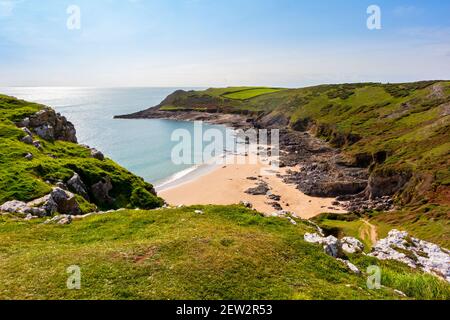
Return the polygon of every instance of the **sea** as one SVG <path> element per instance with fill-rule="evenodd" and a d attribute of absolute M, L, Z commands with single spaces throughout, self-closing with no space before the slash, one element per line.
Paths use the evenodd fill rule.
<path fill-rule="evenodd" d="M 159 104 L 166 96 L 178 89 L 188 90 L 201 88 L 93 88 L 57 87 L 9 87 L 0 89 L 0 93 L 16 97 L 25 100 L 50 106 L 63 115 L 76 126 L 78 142 L 98 149 L 108 157 L 135 174 L 154 184 L 158 191 L 174 186 L 197 175 L 204 174 L 213 167 L 207 165 L 187 163 L 180 164 L 173 161 L 172 152 L 179 141 L 174 140 L 172 136 L 177 129 L 182 129 L 194 136 L 194 126 L 193 122 L 153 119 L 136 119 L 130 120 L 114 119 L 114 115 L 122 115 L 140 111 Z M 226 127 L 203 124 L 203 130 L 216 129 L 225 134 Z M 195 158 L 195 153 L 202 150 L 203 144 L 201 148 L 191 149 L 191 156 Z"/>

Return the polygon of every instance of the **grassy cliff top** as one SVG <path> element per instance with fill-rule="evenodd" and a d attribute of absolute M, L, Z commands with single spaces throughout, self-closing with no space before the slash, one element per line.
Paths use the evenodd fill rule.
<path fill-rule="evenodd" d="M 66 225 L 42 225 L 42 221 L 18 222 L 0 216 L 0 299 L 225 299 L 402 299 L 393 289 L 401 290 L 412 299 L 450 299 L 450 286 L 444 281 L 397 263 L 381 261 L 364 256 L 349 256 L 350 260 L 362 270 L 366 270 L 369 265 L 381 266 L 383 288 L 379 290 L 369 290 L 366 285 L 366 275 L 359 276 L 346 269 L 345 265 L 325 254 L 320 245 L 307 244 L 303 239 L 303 234 L 314 230 L 302 221 L 293 226 L 287 219 L 269 218 L 240 206 L 197 206 L 178 209 L 168 209 L 148 211 L 122 211 L 115 213 L 94 216 Z M 68 276 L 65 269 L 75 264 L 81 268 L 81 290 L 67 290 L 66 283 Z M 204 214 L 197 214 L 195 210 L 203 210 Z"/>
<path fill-rule="evenodd" d="M 114 204 L 108 205 L 96 204 L 102 209 L 129 207 L 153 208 L 161 205 L 162 201 L 151 194 L 152 186 L 115 163 L 111 159 L 99 160 L 92 157 L 89 149 L 75 143 L 60 141 L 47 141 L 35 136 L 34 138 L 39 140 L 42 148 L 38 150 L 35 146 L 20 141 L 26 134 L 23 130 L 17 127 L 15 123 L 45 108 L 45 106 L 16 99 L 8 96 L 0 95 L 0 204 L 11 200 L 30 201 L 48 194 L 57 181 L 65 182 L 71 178 L 75 172 L 79 174 L 84 182 L 88 187 L 106 177 L 111 178 L 113 188 L 109 194 L 115 199 Z M 92 203 L 86 201 L 80 196 L 76 196 L 84 212 L 88 212 L 95 208 Z M 28 153 L 33 155 L 33 159 L 28 161 L 25 157 Z M 136 195 L 142 196 L 138 200 Z"/>

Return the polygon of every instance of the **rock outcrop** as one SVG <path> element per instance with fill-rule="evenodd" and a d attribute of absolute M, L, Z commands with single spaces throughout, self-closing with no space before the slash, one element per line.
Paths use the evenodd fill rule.
<path fill-rule="evenodd" d="M 364 244 L 362 242 L 355 238 L 351 237 L 345 237 L 341 239 L 342 249 L 344 252 L 352 254 L 356 253 L 360 253 L 363 252 L 364 248 Z"/>
<path fill-rule="evenodd" d="M 52 190 L 51 193 L 41 198 L 36 199 L 27 203 L 15 200 L 7 202 L 0 206 L 0 212 L 7 213 L 25 215 L 29 214 L 33 217 L 39 217 L 50 216 L 56 213 L 71 215 L 80 215 L 82 212 L 74 194 L 57 187 Z"/>
<path fill-rule="evenodd" d="M 318 234 L 310 234 L 308 233 L 304 235 L 304 240 L 310 243 L 317 243 L 323 245 L 323 250 L 324 248 L 325 253 L 335 258 L 340 257 L 343 255 L 342 250 L 342 244 L 340 240 L 333 236 L 323 237 Z"/>
<path fill-rule="evenodd" d="M 342 259 L 344 256 L 343 251 L 350 253 L 360 252 L 358 250 L 362 251 L 364 247 L 360 241 L 354 238 L 347 237 L 340 240 L 333 236 L 324 237 L 316 233 L 308 233 L 304 235 L 304 239 L 306 242 L 319 244 L 323 246 L 324 252 L 328 255 L 335 258 L 342 263 L 351 271 L 356 274 L 361 274 L 361 271 L 353 264 L 349 260 Z"/>
<path fill-rule="evenodd" d="M 114 203 L 115 199 L 110 196 L 109 193 L 113 188 L 113 186 L 110 178 L 109 177 L 105 177 L 97 183 L 91 186 L 91 191 L 94 198 L 97 202 L 97 203 L 104 204 L 112 205 Z"/>
<path fill-rule="evenodd" d="M 404 263 L 413 268 L 419 268 L 426 272 L 436 275 L 445 279 L 450 283 L 450 251 L 440 247 L 435 244 L 411 237 L 407 232 L 402 232 L 394 229 L 390 231 L 387 237 L 377 242 L 375 246 L 372 249 L 370 255 L 381 260 L 395 260 Z"/>
<path fill-rule="evenodd" d="M 59 140 L 77 143 L 76 132 L 74 125 L 61 115 L 50 108 L 46 108 L 42 110 L 16 124 L 20 127 L 28 130 L 45 140 L 52 141 Z M 25 137 L 24 139 L 27 139 L 27 144 L 29 139 Z"/>
<path fill-rule="evenodd" d="M 409 171 L 405 171 L 399 170 L 391 172 L 376 171 L 372 173 L 369 179 L 367 189 L 365 190 L 365 194 L 366 198 L 373 199 L 380 198 L 386 196 L 392 196 L 402 189 L 412 177 L 412 173 Z"/>
<path fill-rule="evenodd" d="M 91 150 L 91 156 L 95 159 L 102 161 L 105 159 L 103 158 L 105 158 L 103 153 L 94 148 L 89 149 Z"/>
<path fill-rule="evenodd" d="M 262 181 L 259 181 L 256 187 L 249 188 L 249 189 L 244 192 L 251 195 L 266 195 L 269 191 L 270 190 L 269 186 L 266 182 Z"/>
<path fill-rule="evenodd" d="M 75 173 L 72 178 L 67 181 L 67 185 L 71 191 L 72 191 L 80 195 L 84 198 L 89 201 L 89 196 L 87 190 L 87 188 L 83 181 L 82 181 L 80 176 L 76 173 Z"/>
<path fill-rule="evenodd" d="M 297 185 L 297 188 L 307 195 L 321 197 L 333 197 L 358 194 L 366 189 L 369 175 L 367 168 L 361 168 L 345 165 L 343 161 L 339 150 L 331 147 L 325 142 L 317 138 L 306 132 L 302 132 L 282 131 L 280 135 L 280 144 L 282 148 L 286 153 L 281 153 L 281 167 L 287 166 L 292 167 L 299 166 L 299 170 L 295 171 L 289 170 L 283 178 L 286 183 L 292 183 Z"/>

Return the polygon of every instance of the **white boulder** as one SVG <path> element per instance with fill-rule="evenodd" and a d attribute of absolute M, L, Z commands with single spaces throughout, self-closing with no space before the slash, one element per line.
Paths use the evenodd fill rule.
<path fill-rule="evenodd" d="M 402 232 L 394 229 L 390 231 L 387 237 L 377 242 L 369 255 L 382 260 L 395 260 L 404 263 L 413 268 L 419 268 L 424 271 L 438 276 L 443 278 L 450 282 L 450 252 L 446 249 L 439 247 L 438 245 L 409 236 L 407 232 Z"/>
<path fill-rule="evenodd" d="M 349 261 L 338 258 L 336 259 L 346 265 L 347 268 L 351 271 L 356 274 L 361 274 L 361 271 L 353 264 Z"/>
<path fill-rule="evenodd" d="M 364 249 L 364 245 L 362 242 L 355 238 L 351 237 L 345 237 L 341 239 L 342 247 L 343 251 L 344 251 L 351 254 L 358 253 L 362 252 Z"/>
<path fill-rule="evenodd" d="M 323 245 L 323 248 L 326 254 L 336 258 L 342 255 L 342 245 L 340 241 L 340 240 L 333 236 L 323 237 L 316 233 L 312 234 L 308 233 L 304 235 L 304 240 L 310 243 L 317 243 Z"/>

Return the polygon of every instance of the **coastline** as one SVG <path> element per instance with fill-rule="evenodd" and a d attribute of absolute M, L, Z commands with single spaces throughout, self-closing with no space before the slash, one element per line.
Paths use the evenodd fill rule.
<path fill-rule="evenodd" d="M 252 178 L 259 177 L 259 171 L 264 168 L 264 164 L 202 165 L 178 179 L 165 183 L 157 185 L 156 189 L 159 195 L 165 199 L 167 203 L 174 206 L 187 205 L 231 205 L 243 202 L 251 203 L 253 208 L 262 213 L 268 215 L 281 211 L 288 211 L 301 218 L 310 219 L 322 213 L 347 213 L 352 199 L 347 204 L 336 200 L 343 195 L 359 193 L 366 188 L 367 184 L 366 170 L 338 164 L 340 151 L 331 147 L 325 142 L 306 132 L 298 132 L 281 129 L 280 138 L 281 153 L 279 160 L 282 168 L 278 174 L 258 180 L 268 185 L 271 193 L 282 196 L 280 200 L 275 201 L 266 195 L 250 195 L 245 191 L 258 186 Z M 280 128 L 281 124 L 276 122 L 284 119 L 278 119 L 274 122 L 267 119 L 258 119 L 253 115 L 217 113 L 209 113 L 193 111 L 178 111 L 174 112 L 160 111 L 158 106 L 129 115 L 116 116 L 115 119 L 162 119 L 191 122 L 196 121 L 202 121 L 209 124 L 221 125 L 235 129 L 248 129 L 262 126 L 266 120 L 271 122 L 270 128 Z M 315 163 L 329 163 L 331 157 L 333 159 L 332 168 L 326 168 L 318 172 Z M 295 152 L 300 149 L 303 153 Z"/>
<path fill-rule="evenodd" d="M 187 183 L 190 183 L 203 176 L 211 173 L 220 167 L 218 165 L 210 164 L 204 164 L 200 165 L 193 165 L 193 166 L 178 172 L 172 175 L 167 178 L 160 181 L 154 183 L 155 189 L 158 193 L 166 191 L 175 188 L 179 187 Z"/>
<path fill-rule="evenodd" d="M 170 187 L 159 190 L 158 194 L 164 198 L 172 206 L 187 205 L 206 205 L 210 204 L 221 205 L 227 205 L 238 204 L 242 201 L 251 203 L 254 209 L 267 215 L 280 211 L 271 205 L 276 202 L 286 211 L 290 211 L 300 218 L 309 219 L 323 212 L 340 213 L 346 213 L 343 209 L 333 207 L 334 198 L 321 198 L 308 196 L 296 188 L 295 184 L 284 183 L 281 176 L 288 170 L 292 170 L 296 168 L 280 168 L 279 174 L 261 175 L 261 171 L 270 168 L 267 164 L 259 162 L 255 164 L 249 163 L 239 164 L 240 161 L 245 161 L 249 157 L 237 156 L 239 162 L 225 165 L 216 165 L 212 167 L 205 173 L 191 177 L 185 181 L 177 183 Z M 254 179 L 267 183 L 271 194 L 281 196 L 280 201 L 272 201 L 267 195 L 254 195 L 246 193 L 248 189 L 253 188 L 261 183 Z"/>

